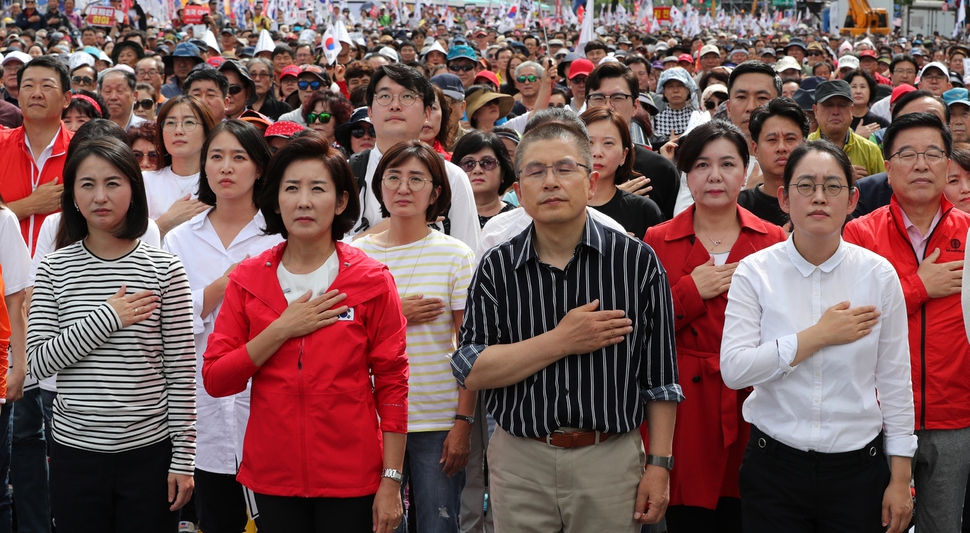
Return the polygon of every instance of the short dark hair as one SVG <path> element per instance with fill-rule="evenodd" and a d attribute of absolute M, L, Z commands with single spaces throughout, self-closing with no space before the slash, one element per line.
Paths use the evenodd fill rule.
<path fill-rule="evenodd" d="M 63 119 L 70 110 L 74 110 L 83 115 L 91 119 L 102 118 L 109 119 L 110 115 L 105 103 L 98 93 L 85 90 L 77 90 L 74 94 L 69 105 L 62 112 Z M 83 95 L 95 101 L 100 109 L 100 111 L 86 99 L 76 97 L 78 95 Z"/>
<path fill-rule="evenodd" d="M 360 213 L 361 208 L 355 177 L 343 153 L 330 146 L 326 139 L 316 132 L 295 136 L 278 151 L 271 159 L 264 175 L 265 180 L 258 204 L 266 223 L 265 235 L 279 234 L 285 239 L 289 235 L 279 211 L 279 191 L 283 177 L 288 167 L 295 162 L 309 160 L 320 161 L 328 171 L 333 182 L 338 199 L 343 193 L 347 193 L 347 204 L 343 212 L 335 216 L 331 228 L 331 236 L 334 241 L 342 239 L 345 233 L 351 230 Z"/>
<path fill-rule="evenodd" d="M 193 70 L 186 78 L 183 84 L 184 94 L 188 94 L 193 84 L 198 81 L 212 81 L 219 89 L 225 98 L 228 94 L 229 82 L 225 75 L 219 70 L 208 68 Z"/>
<path fill-rule="evenodd" d="M 635 100 L 639 94 L 639 82 L 634 72 L 627 66 L 618 62 L 606 62 L 595 68 L 589 75 L 587 79 L 585 96 L 588 102 L 590 93 L 599 89 L 603 79 L 622 78 L 627 84 L 631 94 Z"/>
<path fill-rule="evenodd" d="M 515 170 L 511 157 L 502 139 L 494 133 L 474 130 L 464 135 L 457 141 L 452 154 L 452 162 L 459 165 L 464 157 L 487 148 L 493 151 L 498 161 L 501 178 L 499 188 L 495 193 L 501 195 L 511 187 L 515 180 Z"/>
<path fill-rule="evenodd" d="M 367 87 L 366 97 L 367 107 L 373 107 L 377 84 L 386 76 L 408 90 L 417 93 L 422 99 L 425 107 L 429 107 L 434 98 L 434 93 L 430 81 L 414 68 L 398 63 L 387 64 L 376 69 Z"/>
<path fill-rule="evenodd" d="M 171 156 L 168 152 L 164 142 L 164 123 L 175 106 L 184 104 L 190 107 L 199 120 L 204 130 L 204 135 L 207 136 L 215 124 L 215 120 L 208 108 L 201 99 L 194 96 L 183 94 L 167 99 L 158 111 L 156 119 L 156 139 L 155 143 L 157 155 L 157 169 L 160 170 L 172 164 Z"/>
<path fill-rule="evenodd" d="M 207 136 L 200 156 L 201 160 L 198 199 L 204 203 L 214 206 L 217 201 L 216 195 L 208 183 L 206 171 L 206 162 L 208 158 L 208 151 L 214 138 L 224 132 L 233 135 L 246 152 L 250 159 L 258 169 L 258 174 L 252 189 L 252 199 L 255 206 L 264 181 L 262 175 L 268 166 L 271 155 L 269 148 L 261 132 L 249 122 L 236 119 L 232 119 L 218 123 Z"/>
<path fill-rule="evenodd" d="M 955 162 L 965 171 L 970 171 L 970 150 L 954 149 L 950 155 L 951 161 Z"/>
<path fill-rule="evenodd" d="M 107 137 L 113 137 L 127 143 L 128 137 L 125 131 L 118 125 L 114 122 L 103 118 L 99 119 L 95 118 L 85 123 L 76 131 L 69 144 L 67 152 L 65 155 L 65 161 L 70 158 L 77 149 L 86 141 Z"/>
<path fill-rule="evenodd" d="M 154 148 L 155 142 L 155 123 L 147 121 L 131 127 L 126 131 L 129 146 L 133 146 L 136 141 L 140 139 L 143 139 L 152 144 Z"/>
<path fill-rule="evenodd" d="M 742 166 L 746 168 L 749 161 L 749 154 L 747 141 L 739 128 L 729 121 L 718 119 L 714 119 L 706 123 L 696 127 L 684 137 L 679 140 L 675 153 L 676 165 L 681 172 L 688 173 L 705 148 L 707 144 L 718 139 L 727 139 L 734 144 L 742 161 Z"/>
<path fill-rule="evenodd" d="M 79 167 L 88 157 L 99 157 L 118 169 L 121 175 L 127 177 L 131 190 L 131 202 L 128 208 L 123 226 L 113 234 L 118 239 L 138 239 L 148 230 L 148 206 L 144 183 L 139 165 L 131 149 L 125 142 L 113 137 L 103 137 L 88 140 L 80 145 L 66 161 L 63 174 L 64 192 L 62 196 L 62 222 L 61 227 L 69 244 L 86 238 L 89 232 L 87 221 L 75 206 L 74 188 Z"/>
<path fill-rule="evenodd" d="M 846 180 L 847 185 L 854 188 L 853 171 L 851 162 L 843 150 L 827 139 L 820 139 L 801 144 L 792 152 L 786 165 L 783 174 L 783 194 L 788 196 L 795 169 L 803 158 L 811 152 L 818 152 L 832 156 L 836 161 L 840 167 Z"/>
<path fill-rule="evenodd" d="M 593 40 L 586 43 L 584 47 L 584 53 L 587 54 L 593 50 L 603 50 L 604 52 L 608 51 L 606 44 L 601 41 L 597 40 Z"/>
<path fill-rule="evenodd" d="M 923 112 L 905 114 L 895 117 L 886 130 L 882 148 L 884 157 L 887 162 L 894 153 L 896 137 L 903 131 L 916 128 L 931 128 L 940 132 L 944 146 L 945 152 L 948 158 L 953 150 L 952 134 L 948 126 L 941 121 L 935 114 Z"/>
<path fill-rule="evenodd" d="M 17 72 L 17 80 L 18 88 L 21 84 L 22 78 L 27 69 L 39 67 L 46 68 L 53 70 L 57 73 L 62 92 L 67 92 L 71 91 L 70 77 L 67 66 L 54 56 L 48 55 L 44 55 L 34 58 L 22 66 Z"/>
<path fill-rule="evenodd" d="M 324 102 L 333 116 L 332 118 L 337 126 L 346 123 L 353 112 L 353 107 L 349 100 L 341 93 L 336 93 L 328 89 L 315 91 L 307 95 L 303 103 L 301 110 L 301 115 L 305 118 L 319 102 Z"/>
<path fill-rule="evenodd" d="M 901 63 L 907 62 L 913 65 L 917 72 L 919 72 L 919 67 L 914 57 L 908 54 L 903 53 L 895 55 L 892 59 L 889 66 L 890 73 L 894 72 L 897 65 Z"/>
<path fill-rule="evenodd" d="M 875 79 L 871 74 L 860 68 L 852 70 L 849 72 L 841 79 L 850 85 L 855 77 L 862 77 L 865 81 L 868 87 L 869 93 L 869 99 L 867 103 L 870 107 L 876 100 L 877 96 L 877 83 Z"/>
<path fill-rule="evenodd" d="M 770 65 L 760 60 L 749 60 L 743 62 L 733 69 L 729 77 L 727 86 L 729 95 L 730 96 L 731 91 L 738 78 L 746 74 L 752 74 L 754 73 L 768 75 L 773 79 L 773 83 L 776 93 L 776 97 L 782 95 L 782 81 L 780 77 Z"/>
<path fill-rule="evenodd" d="M 950 113 L 948 105 L 941 97 L 934 95 L 928 91 L 923 89 L 919 89 L 900 96 L 893 107 L 891 118 L 895 120 L 897 116 L 900 116 L 903 109 L 911 103 L 917 100 L 927 98 L 934 100 L 942 106 L 947 124 L 950 122 Z"/>
<path fill-rule="evenodd" d="M 292 58 L 294 54 L 292 48 L 285 44 L 275 46 L 270 56 L 275 58 L 275 56 L 287 54 Z"/>
<path fill-rule="evenodd" d="M 761 130 L 765 122 L 770 118 L 775 116 L 785 118 L 790 120 L 796 124 L 803 135 L 803 139 L 808 137 L 810 126 L 809 121 L 805 113 L 795 101 L 789 98 L 783 97 L 779 97 L 769 101 L 766 105 L 760 106 L 751 112 L 749 122 L 749 129 L 752 139 L 755 143 L 759 142 Z"/>
<path fill-rule="evenodd" d="M 588 109 L 579 117 L 584 121 L 588 128 L 590 124 L 601 121 L 609 121 L 615 126 L 619 133 L 622 147 L 628 150 L 626 158 L 617 169 L 614 176 L 614 184 L 622 184 L 629 180 L 633 175 L 633 170 L 636 158 L 635 150 L 629 130 L 629 126 L 625 119 L 612 109 L 608 107 L 600 107 Z"/>
<path fill-rule="evenodd" d="M 375 196 L 379 202 L 382 216 L 387 219 L 390 215 L 385 205 L 382 197 L 383 191 L 382 177 L 388 168 L 402 164 L 412 159 L 416 159 L 427 168 L 432 178 L 432 187 L 441 187 L 440 194 L 431 201 L 426 213 L 426 222 L 433 222 L 439 217 L 447 214 L 451 206 L 451 188 L 443 158 L 428 145 L 418 140 L 412 140 L 398 143 L 391 147 L 388 152 L 382 156 L 370 185 Z"/>
<path fill-rule="evenodd" d="M 652 72 L 652 66 L 650 62 L 644 57 L 640 55 L 636 54 L 632 54 L 627 56 L 624 61 L 624 65 L 630 66 L 634 64 L 640 64 L 644 65 L 648 74 Z"/>

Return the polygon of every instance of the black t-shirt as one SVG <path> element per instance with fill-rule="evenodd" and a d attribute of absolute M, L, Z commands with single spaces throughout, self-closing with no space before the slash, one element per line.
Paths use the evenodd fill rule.
<path fill-rule="evenodd" d="M 768 195 L 763 192 L 763 184 L 758 184 L 756 188 L 742 190 L 739 195 L 738 200 L 738 204 L 763 220 L 770 222 L 779 226 L 784 226 L 789 220 L 789 216 L 780 207 L 777 198 Z"/>
<path fill-rule="evenodd" d="M 883 118 L 869 111 L 867 114 L 862 117 L 853 117 L 850 126 L 853 132 L 858 127 L 860 123 L 868 124 L 877 123 L 882 128 L 888 127 L 889 123 Z"/>
<path fill-rule="evenodd" d="M 482 229 L 488 221 L 495 216 L 499 214 L 507 212 L 512 210 L 516 208 L 516 206 L 503 202 L 504 206 L 499 212 L 494 215 L 486 217 L 478 214 L 479 221 Z"/>
<path fill-rule="evenodd" d="M 626 231 L 640 239 L 644 237 L 647 229 L 664 221 L 664 217 L 660 209 L 653 200 L 617 189 L 612 199 L 602 206 L 590 206 L 602 213 L 608 215 L 624 227 Z"/>

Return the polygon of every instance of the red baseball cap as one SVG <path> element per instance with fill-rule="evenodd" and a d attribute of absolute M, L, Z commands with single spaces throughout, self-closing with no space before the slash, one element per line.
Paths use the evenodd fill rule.
<path fill-rule="evenodd" d="M 890 99 L 890 104 L 894 104 L 900 97 L 906 94 L 917 90 L 914 86 L 907 84 L 901 84 L 893 89 Z"/>
<path fill-rule="evenodd" d="M 289 138 L 294 134 L 305 129 L 302 125 L 288 121 L 279 121 L 269 125 L 264 133 L 264 138 L 277 137 Z"/>
<path fill-rule="evenodd" d="M 868 57 L 875 59 L 877 59 L 877 55 L 875 51 L 873 50 L 865 50 L 859 53 L 859 58 Z"/>
<path fill-rule="evenodd" d="M 572 79 L 580 75 L 584 75 L 588 76 L 594 68 L 593 64 L 590 60 L 583 58 L 574 60 L 570 63 L 569 68 L 568 79 Z"/>
<path fill-rule="evenodd" d="M 684 53 L 685 54 L 680 54 L 678 57 L 678 62 L 687 62 L 693 64 L 693 59 L 691 55 Z"/>
<path fill-rule="evenodd" d="M 281 80 L 288 76 L 298 77 L 302 71 L 299 66 L 294 65 L 290 65 L 282 69 L 280 76 Z"/>
<path fill-rule="evenodd" d="M 478 73 L 475 78 L 476 84 L 480 80 L 485 80 L 493 84 L 497 87 L 501 86 L 496 75 L 492 72 L 488 70 L 483 70 Z"/>

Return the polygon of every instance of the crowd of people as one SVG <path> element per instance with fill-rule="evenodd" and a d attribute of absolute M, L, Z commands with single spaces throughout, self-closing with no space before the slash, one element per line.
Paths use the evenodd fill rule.
<path fill-rule="evenodd" d="M 323 23 L 312 10 L 291 26 L 265 16 L 261 1 L 239 21 L 214 0 L 200 25 L 155 20 L 136 6 L 108 27 L 89 26 L 70 0 L 38 13 L 35 0 L 12 4 L 0 36 L 0 465 L 0 533 L 168 532 L 522 532 L 942 532 L 970 530 L 964 516 L 970 475 L 970 286 L 963 269 L 970 232 L 970 72 L 964 72 L 967 45 L 934 36 L 839 36 L 803 25 L 741 37 L 711 27 L 686 33 L 668 26 L 646 35 L 633 24 L 602 24 L 590 39 L 575 25 L 497 28 L 479 8 L 457 13 L 429 8 L 405 24 L 381 6 L 355 16 L 339 8 Z"/>

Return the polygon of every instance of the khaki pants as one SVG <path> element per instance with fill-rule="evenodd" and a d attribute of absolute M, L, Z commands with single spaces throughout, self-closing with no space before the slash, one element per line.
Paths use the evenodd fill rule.
<path fill-rule="evenodd" d="M 642 438 L 637 430 L 616 436 L 602 443 L 574 449 L 555 448 L 532 439 L 511 436 L 499 427 L 494 432 L 487 451 L 490 471 L 490 485 L 496 533 L 552 533 L 561 531 L 565 533 L 637 533 L 640 529 L 633 517 L 637 488 L 644 470 L 645 454 Z"/>

